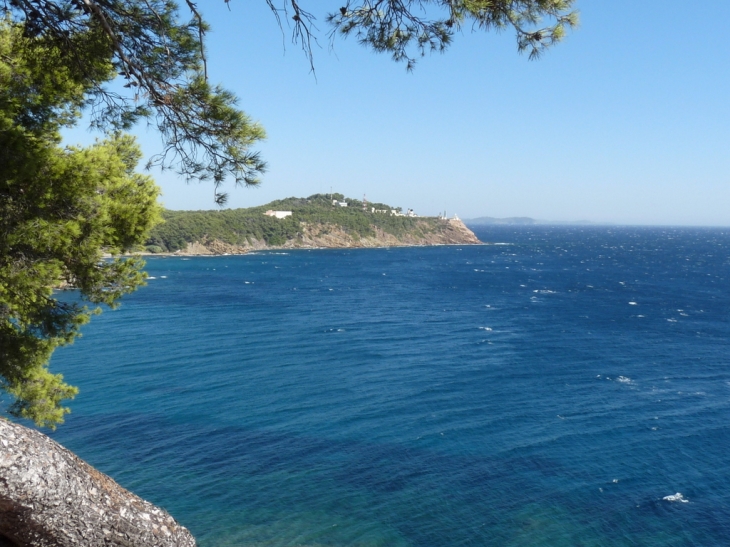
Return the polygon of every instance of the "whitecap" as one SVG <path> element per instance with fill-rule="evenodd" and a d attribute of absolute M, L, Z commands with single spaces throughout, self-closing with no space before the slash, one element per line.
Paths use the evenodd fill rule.
<path fill-rule="evenodd" d="M 631 301 L 627 304 L 632 305 L 638 305 L 637 302 L 633 301 Z"/>
<path fill-rule="evenodd" d="M 632 381 L 630 378 L 622 376 L 620 376 L 616 379 L 618 382 L 625 383 L 631 383 Z"/>
<path fill-rule="evenodd" d="M 160 276 L 161 279 L 165 279 L 168 277 L 166 276 Z"/>
<path fill-rule="evenodd" d="M 687 503 L 690 501 L 686 499 L 685 499 L 682 494 L 678 492 L 679 493 L 677 493 L 673 495 L 669 495 L 662 498 L 663 500 L 671 502 L 678 502 Z"/>
<path fill-rule="evenodd" d="M 673 318 L 668 318 L 667 321 L 670 322 L 677 322 L 677 320 Z"/>
<path fill-rule="evenodd" d="M 152 276 L 148 276 L 147 279 L 157 279 L 156 277 Z"/>
<path fill-rule="evenodd" d="M 479 327 L 480 330 L 490 331 L 494 330 L 490 327 Z"/>

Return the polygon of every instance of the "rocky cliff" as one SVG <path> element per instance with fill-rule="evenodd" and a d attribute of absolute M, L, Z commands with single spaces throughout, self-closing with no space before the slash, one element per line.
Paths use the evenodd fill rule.
<path fill-rule="evenodd" d="M 356 237 L 336 226 L 326 224 L 318 225 L 304 225 L 299 237 L 286 243 L 281 247 L 288 248 L 305 248 L 309 247 L 342 248 L 408 246 L 431 245 L 476 244 L 481 243 L 471 230 L 457 219 L 439 221 L 435 229 L 425 220 L 417 221 L 414 229 L 399 235 L 394 235 L 376 227 L 372 230 L 376 233 L 372 236 Z"/>
<path fill-rule="evenodd" d="M 194 547 L 197 543 L 187 529 L 181 526 L 165 511 L 131 493 L 40 432 L 0 419 L 0 546 L 19 547 L 174 547 Z"/>

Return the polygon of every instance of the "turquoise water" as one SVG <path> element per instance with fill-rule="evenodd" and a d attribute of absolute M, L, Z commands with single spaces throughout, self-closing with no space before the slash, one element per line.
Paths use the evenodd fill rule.
<path fill-rule="evenodd" d="M 167 509 L 196 535 L 201 546 L 688 546 L 730 545 L 730 230 L 701 229 L 523 227 L 481 230 L 480 239 L 505 244 L 492 246 L 265 252 L 236 257 L 150 259 L 148 286 L 126 299 L 121 309 L 95 318 L 74 346 L 57 351 L 52 367 L 81 389 L 70 417 L 53 436 L 124 486 Z M 662 499 L 680 492 L 687 503 Z"/>

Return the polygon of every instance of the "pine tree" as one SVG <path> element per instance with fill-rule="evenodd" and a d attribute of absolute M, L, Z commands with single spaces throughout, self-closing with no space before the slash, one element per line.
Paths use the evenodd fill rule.
<path fill-rule="evenodd" d="M 49 358 L 56 347 L 70 343 L 99 304 L 114 307 L 121 296 L 143 283 L 142 261 L 134 259 L 103 260 L 103 253 L 117 255 L 144 241 L 148 231 L 159 220 L 158 189 L 150 177 L 133 172 L 141 154 L 132 137 L 115 133 L 87 148 L 61 148 L 59 130 L 75 121 L 91 87 L 114 76 L 111 58 L 94 56 L 81 73 L 74 65 L 65 65 L 61 51 L 45 39 L 24 37 L 22 26 L 0 21 L 0 385 L 13 399 L 9 409 L 12 415 L 31 419 L 38 425 L 55 426 L 68 410 L 61 402 L 75 395 L 77 389 L 64 383 L 62 376 L 48 371 Z M 98 41 L 106 41 L 101 32 L 74 36 L 80 50 L 92 51 Z M 79 298 L 59 298 L 54 289 L 66 284 L 77 288 Z"/>

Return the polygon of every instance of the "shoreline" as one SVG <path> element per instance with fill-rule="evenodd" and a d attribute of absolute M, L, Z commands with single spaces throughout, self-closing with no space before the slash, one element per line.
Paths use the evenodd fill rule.
<path fill-rule="evenodd" d="M 153 253 L 145 251 L 126 253 L 122 255 L 113 255 L 105 253 L 103 258 L 113 258 L 116 256 L 131 257 L 129 256 L 152 257 L 162 257 L 166 258 L 173 257 L 211 257 L 234 256 L 242 256 L 253 253 L 273 251 L 334 250 L 350 249 L 353 250 L 365 250 L 369 249 L 376 250 L 395 248 L 436 247 L 449 246 L 492 246 L 496 243 L 486 242 L 480 242 L 478 243 L 444 243 L 422 244 L 389 245 L 377 246 L 341 246 L 337 247 L 317 246 L 285 247 L 270 247 L 255 249 L 251 249 L 243 252 L 227 253 L 187 253 L 178 251 L 172 252 Z"/>

